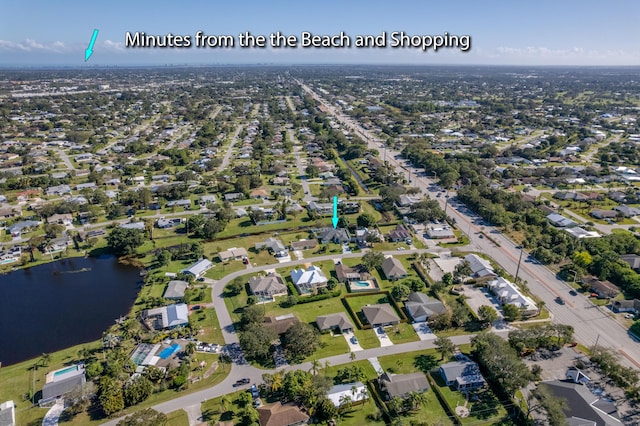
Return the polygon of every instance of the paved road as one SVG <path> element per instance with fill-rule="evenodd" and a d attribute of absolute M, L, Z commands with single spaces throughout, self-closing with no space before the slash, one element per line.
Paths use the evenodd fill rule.
<path fill-rule="evenodd" d="M 596 307 L 587 299 L 582 296 L 568 296 L 569 286 L 564 282 L 557 279 L 554 273 L 544 266 L 524 261 L 528 255 L 525 255 L 518 274 L 527 284 L 530 290 L 545 302 L 547 308 L 553 315 L 554 321 L 574 326 L 576 340 L 585 345 L 590 346 L 596 343 L 609 348 L 624 356 L 620 359 L 627 365 L 640 369 L 640 344 L 631 339 L 624 327 L 609 315 L 608 309 Z M 479 218 L 462 206 L 448 206 L 448 199 L 441 197 L 437 199 L 443 208 L 447 208 L 447 214 L 455 219 L 462 232 L 467 233 L 477 251 L 492 257 L 502 268 L 511 274 L 515 275 L 520 254 L 520 250 L 516 248 L 516 244 L 504 236 L 494 227 L 477 225 Z M 316 100 L 324 105 L 327 109 L 338 121 L 361 136 L 371 148 L 379 149 L 379 139 L 352 119 L 342 114 L 333 106 L 321 98 L 305 84 L 299 82 L 304 90 Z M 438 190 L 428 187 L 432 180 L 414 175 L 412 184 L 427 194 L 434 194 Z M 388 149 L 387 162 L 402 174 L 405 169 L 405 160 L 396 160 L 395 156 L 400 153 Z M 486 238 L 482 239 L 473 236 L 482 229 L 501 245 L 498 247 Z M 564 306 L 554 301 L 559 296 L 568 301 Z"/>
<path fill-rule="evenodd" d="M 307 203 L 314 200 L 314 198 L 311 194 L 310 188 L 307 179 L 306 172 L 306 168 L 302 161 L 301 149 L 301 145 L 300 141 L 296 137 L 294 131 L 291 129 L 287 129 L 290 140 L 294 143 L 293 152 L 296 159 L 296 165 L 298 170 L 298 174 L 301 178 L 301 184 L 304 190 L 304 194 L 303 201 Z"/>
<path fill-rule="evenodd" d="M 258 266 L 252 267 L 231 273 L 220 280 L 214 280 L 205 278 L 205 283 L 212 287 L 212 296 L 213 302 L 225 343 L 228 344 L 238 343 L 238 338 L 233 327 L 233 322 L 227 309 L 223 292 L 226 285 L 237 277 L 249 274 L 255 274 L 269 269 L 282 268 L 310 263 L 336 259 L 351 258 L 358 258 L 363 256 L 366 251 L 356 252 L 358 253 L 337 254 L 333 254 L 298 260 L 293 260 L 289 262 Z M 385 255 L 402 255 L 426 253 L 428 249 L 416 249 L 414 250 L 406 250 L 401 252 L 395 251 L 384 252 Z"/>
<path fill-rule="evenodd" d="M 233 363 L 228 377 L 222 382 L 216 386 L 186 395 L 159 404 L 151 407 L 159 412 L 168 413 L 203 402 L 207 400 L 231 393 L 240 389 L 248 389 L 251 384 L 238 387 L 233 386 L 240 378 L 249 378 L 252 383 L 262 383 L 262 374 L 273 373 L 277 370 L 262 369 L 247 365 Z M 435 348 L 434 340 L 412 342 L 390 346 L 367 349 L 355 353 L 357 360 L 365 360 L 369 358 L 391 355 L 428 349 Z M 347 364 L 352 362 L 350 353 L 346 353 L 318 360 L 324 366 L 326 361 L 332 366 Z M 293 365 L 278 370 L 288 371 L 293 370 L 311 370 L 311 362 Z M 452 341 L 457 345 L 469 343 L 473 335 L 451 336 Z M 116 425 L 121 418 L 108 421 L 103 425 Z M 507 332 L 499 331 L 495 333 L 506 338 Z"/>
<path fill-rule="evenodd" d="M 54 148 L 53 150 L 59 155 L 61 159 L 69 171 L 75 171 L 76 169 L 66 152 L 58 148 Z"/>

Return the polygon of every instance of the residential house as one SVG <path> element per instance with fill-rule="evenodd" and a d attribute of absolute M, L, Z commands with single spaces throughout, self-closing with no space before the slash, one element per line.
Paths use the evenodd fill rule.
<path fill-rule="evenodd" d="M 136 221 L 138 222 L 132 222 L 120 224 L 118 227 L 120 228 L 127 229 L 133 229 L 141 231 L 145 231 L 146 227 L 145 222 L 141 221 Z"/>
<path fill-rule="evenodd" d="M 578 226 L 564 229 L 566 232 L 574 237 L 579 239 L 586 238 L 597 238 L 601 236 L 598 232 L 594 231 L 588 231 Z"/>
<path fill-rule="evenodd" d="M 475 362 L 466 360 L 468 361 L 455 361 L 443 364 L 440 366 L 439 371 L 443 379 L 447 385 L 452 387 L 459 391 L 466 391 L 481 388 L 485 386 L 486 382 L 480 371 L 479 366 Z"/>
<path fill-rule="evenodd" d="M 410 232 L 404 225 L 400 224 L 395 229 L 390 232 L 388 236 L 388 240 L 392 242 L 407 242 L 407 244 L 411 244 L 411 237 L 412 237 Z"/>
<path fill-rule="evenodd" d="M 640 268 L 640 256 L 635 254 L 626 254 L 621 256 L 621 260 L 627 263 L 631 268 L 635 270 L 639 270 Z"/>
<path fill-rule="evenodd" d="M 223 262 L 231 260 L 239 260 L 247 258 L 248 254 L 245 248 L 239 248 L 233 247 L 229 249 L 218 253 L 219 259 Z"/>
<path fill-rule="evenodd" d="M 407 277 L 407 272 L 399 260 L 389 256 L 382 263 L 381 267 L 385 276 L 388 280 L 393 281 Z"/>
<path fill-rule="evenodd" d="M 339 228 L 327 227 L 316 231 L 316 235 L 322 244 L 333 243 L 338 244 L 342 244 L 350 242 L 350 237 L 347 229 L 343 228 Z"/>
<path fill-rule="evenodd" d="M 84 189 L 89 189 L 94 190 L 96 187 L 96 183 L 94 182 L 87 182 L 89 183 L 84 183 L 76 185 L 75 189 L 78 191 L 80 191 Z"/>
<path fill-rule="evenodd" d="M 342 263 L 340 263 L 335 266 L 335 269 L 337 278 L 340 282 L 345 283 L 361 280 L 361 275 L 360 268 L 356 267 L 351 267 L 347 266 Z"/>
<path fill-rule="evenodd" d="M 400 318 L 393 307 L 387 303 L 379 304 L 365 306 L 362 308 L 362 312 L 367 321 L 373 328 L 380 327 L 384 327 L 400 323 Z"/>
<path fill-rule="evenodd" d="M 38 403 L 41 407 L 49 404 L 80 387 L 86 384 L 85 369 L 83 364 L 77 364 L 70 367 L 68 366 L 63 368 L 46 374 L 45 379 L 45 383 L 42 389 L 42 396 Z"/>
<path fill-rule="evenodd" d="M 257 188 L 250 192 L 250 197 L 254 199 L 258 199 L 267 200 L 269 197 L 269 193 L 263 188 Z"/>
<path fill-rule="evenodd" d="M 18 238 L 24 233 L 28 232 L 33 229 L 38 227 L 40 223 L 36 221 L 30 220 L 19 222 L 12 225 L 7 228 L 7 232 L 14 238 Z"/>
<path fill-rule="evenodd" d="M 188 282 L 180 280 L 173 280 L 168 283 L 166 290 L 163 295 L 164 298 L 172 300 L 181 300 L 184 298 L 185 292 L 188 286 Z"/>
<path fill-rule="evenodd" d="M 614 284 L 606 280 L 602 281 L 597 279 L 596 277 L 591 276 L 589 277 L 585 277 L 581 280 L 583 284 L 589 285 L 590 291 L 597 294 L 599 298 L 613 298 L 617 296 L 620 292 L 618 287 Z"/>
<path fill-rule="evenodd" d="M 16 426 L 15 413 L 15 405 L 12 399 L 4 402 L 0 404 L 0 426 Z"/>
<path fill-rule="evenodd" d="M 22 214 L 22 210 L 20 206 L 12 206 L 7 205 L 3 206 L 0 206 L 0 219 L 8 219 L 16 217 L 20 217 Z"/>
<path fill-rule="evenodd" d="M 242 193 L 232 192 L 233 193 L 228 193 L 224 194 L 224 197 L 225 201 L 231 202 L 235 201 L 242 200 L 244 197 Z"/>
<path fill-rule="evenodd" d="M 307 239 L 304 240 L 294 241 L 290 243 L 290 246 L 291 250 L 306 250 L 315 248 L 318 244 L 317 240 L 313 239 L 305 240 Z"/>
<path fill-rule="evenodd" d="M 193 276 L 197 279 L 203 277 L 208 270 L 213 267 L 212 262 L 207 259 L 201 259 L 189 267 L 180 271 L 185 274 L 189 274 Z"/>
<path fill-rule="evenodd" d="M 187 199 L 183 199 L 181 200 L 174 200 L 167 202 L 166 207 L 177 207 L 190 208 L 191 206 L 191 200 Z"/>
<path fill-rule="evenodd" d="M 327 393 L 327 398 L 333 403 L 336 408 L 343 404 L 346 398 L 353 403 L 364 401 L 368 398 L 365 386 L 362 382 L 355 382 L 351 383 L 346 383 L 333 386 Z"/>
<path fill-rule="evenodd" d="M 260 301 L 271 301 L 278 296 L 287 295 L 287 287 L 282 277 L 276 273 L 270 273 L 265 276 L 254 276 L 249 279 L 249 287 L 252 294 L 260 298 Z"/>
<path fill-rule="evenodd" d="M 307 206 L 308 211 L 316 214 L 322 216 L 328 216 L 333 215 L 333 203 L 319 203 L 312 200 Z"/>
<path fill-rule="evenodd" d="M 285 315 L 275 316 L 269 316 L 264 318 L 263 325 L 267 328 L 272 329 L 276 334 L 281 335 L 285 333 L 288 329 L 299 321 L 294 314 L 290 313 Z"/>
<path fill-rule="evenodd" d="M 546 216 L 546 217 L 553 226 L 564 228 L 571 227 L 576 225 L 576 222 L 561 215 L 557 213 L 552 213 Z"/>
<path fill-rule="evenodd" d="M 404 303 L 407 313 L 413 322 L 426 322 L 431 316 L 445 313 L 447 310 L 446 306 L 439 300 L 430 298 L 425 293 L 419 292 L 414 292 L 409 295 L 407 301 Z"/>
<path fill-rule="evenodd" d="M 71 194 L 71 189 L 69 185 L 64 184 L 62 185 L 52 186 L 47 188 L 44 193 L 48 196 L 61 196 L 67 194 Z"/>
<path fill-rule="evenodd" d="M 309 420 L 309 416 L 300 410 L 298 406 L 292 403 L 283 404 L 278 401 L 271 404 L 267 404 L 257 408 L 259 418 L 258 419 L 260 426 L 297 426 L 307 424 Z"/>
<path fill-rule="evenodd" d="M 267 248 L 270 252 L 274 254 L 275 257 L 284 257 L 288 256 L 288 251 L 285 245 L 278 239 L 272 237 L 268 237 L 264 242 L 254 244 L 257 250 L 264 248 Z"/>
<path fill-rule="evenodd" d="M 301 294 L 310 293 L 320 287 L 326 287 L 328 280 L 327 278 L 321 269 L 313 265 L 312 265 L 305 269 L 295 269 L 291 271 L 291 276 L 293 283 Z"/>
<path fill-rule="evenodd" d="M 333 314 L 325 315 L 316 317 L 316 323 L 320 331 L 327 331 L 331 330 L 342 333 L 349 332 L 353 331 L 354 327 L 350 320 L 344 312 L 340 312 Z"/>
<path fill-rule="evenodd" d="M 565 416 L 566 424 L 573 425 L 615 426 L 623 424 L 617 412 L 615 404 L 612 400 L 598 396 L 591 392 L 585 385 L 571 381 L 563 381 L 555 380 L 544 382 L 538 386 L 546 387 L 555 398 L 566 401 L 562 408 Z"/>
<path fill-rule="evenodd" d="M 521 311 L 523 316 L 532 316 L 538 314 L 539 311 L 534 301 L 529 297 L 523 294 L 517 286 L 517 285 L 501 277 L 497 277 L 496 279 L 489 282 L 488 285 L 489 290 L 491 291 L 502 304 L 511 304 L 517 306 Z"/>
<path fill-rule="evenodd" d="M 627 312 L 632 313 L 636 315 L 640 313 L 640 300 L 636 299 L 631 300 L 617 300 L 612 303 L 611 306 L 612 311 L 616 313 L 623 313 Z"/>
<path fill-rule="evenodd" d="M 73 222 L 73 218 L 72 214 L 68 213 L 66 214 L 55 214 L 51 216 L 47 219 L 47 223 L 52 224 L 57 224 L 65 226 L 71 226 Z"/>
<path fill-rule="evenodd" d="M 472 272 L 472 276 L 478 279 L 489 279 L 497 276 L 491 264 L 488 260 L 482 258 L 477 255 L 473 254 L 468 254 L 464 259 L 469 265 Z"/>
<path fill-rule="evenodd" d="M 590 212 L 590 215 L 598 219 L 614 219 L 618 216 L 618 212 L 614 210 L 607 210 L 595 209 Z"/>
<path fill-rule="evenodd" d="M 446 225 L 438 226 L 440 225 L 429 225 L 426 229 L 427 236 L 432 239 L 445 239 L 456 238 L 454 233 L 450 226 Z"/>
<path fill-rule="evenodd" d="M 164 330 L 186 325 L 189 323 L 188 318 L 188 308 L 186 304 L 180 303 L 146 310 L 142 312 L 141 316 L 144 324 L 151 330 Z"/>
<path fill-rule="evenodd" d="M 182 223 L 182 219 L 180 218 L 174 218 L 166 219 L 162 218 L 157 220 L 155 226 L 160 229 L 166 229 L 173 228 L 178 226 Z"/>
<path fill-rule="evenodd" d="M 381 389 L 385 392 L 387 401 L 395 397 L 405 398 L 413 392 L 421 393 L 427 391 L 430 387 L 427 379 L 424 373 L 420 372 L 405 374 L 392 374 L 385 372 L 379 377 L 378 382 Z"/>
<path fill-rule="evenodd" d="M 631 217 L 640 215 L 640 209 L 633 207 L 632 207 L 625 205 L 620 205 L 622 206 L 618 206 L 614 207 L 614 210 L 621 213 L 625 217 Z"/>
<path fill-rule="evenodd" d="M 360 212 L 360 203 L 356 201 L 341 201 L 338 206 L 340 210 L 343 214 L 355 214 Z"/>
<path fill-rule="evenodd" d="M 204 195 L 199 197 L 198 204 L 202 207 L 206 207 L 211 204 L 215 204 L 216 202 L 216 196 L 214 195 Z"/>
<path fill-rule="evenodd" d="M 420 197 L 413 196 L 405 194 L 403 194 L 399 196 L 399 201 L 397 202 L 397 206 L 406 208 L 418 203 L 422 201 L 421 200 Z"/>

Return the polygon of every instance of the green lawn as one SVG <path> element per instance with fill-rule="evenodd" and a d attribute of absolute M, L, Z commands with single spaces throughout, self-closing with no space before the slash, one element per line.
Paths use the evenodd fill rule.
<path fill-rule="evenodd" d="M 214 308 L 207 308 L 198 310 L 192 312 L 189 318 L 190 323 L 201 327 L 201 331 L 197 336 L 199 340 L 209 343 L 213 343 L 224 344 L 224 340 Z"/>
<path fill-rule="evenodd" d="M 380 347 L 380 342 L 376 335 L 374 330 L 370 329 L 366 330 L 361 330 L 357 329 L 354 329 L 354 333 L 358 340 L 358 342 L 363 349 L 369 349 L 373 348 Z"/>
<path fill-rule="evenodd" d="M 407 323 L 401 323 L 387 329 L 386 332 L 389 338 L 394 344 L 398 344 L 410 342 L 419 340 L 419 338 L 411 325 Z"/>
<path fill-rule="evenodd" d="M 166 415 L 168 420 L 165 426 L 189 426 L 189 420 L 187 414 L 184 410 L 180 409 L 170 413 Z"/>

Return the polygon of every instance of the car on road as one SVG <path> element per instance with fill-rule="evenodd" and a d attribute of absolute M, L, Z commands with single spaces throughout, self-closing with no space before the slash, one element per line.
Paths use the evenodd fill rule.
<path fill-rule="evenodd" d="M 249 378 L 243 378 L 238 380 L 233 384 L 233 387 L 237 387 L 251 383 Z"/>
<path fill-rule="evenodd" d="M 569 291 L 569 294 L 573 296 L 577 296 L 577 292 L 576 291 L 572 289 L 572 290 Z"/>
<path fill-rule="evenodd" d="M 557 303 L 561 305 L 565 305 L 565 303 L 566 303 L 564 299 L 559 296 L 555 298 L 556 303 Z"/>

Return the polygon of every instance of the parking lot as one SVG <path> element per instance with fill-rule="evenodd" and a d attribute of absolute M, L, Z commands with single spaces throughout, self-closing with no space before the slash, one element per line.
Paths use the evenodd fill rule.
<path fill-rule="evenodd" d="M 479 306 L 488 305 L 497 310 L 499 320 L 503 319 L 500 303 L 497 300 L 486 288 L 475 287 L 468 285 L 463 285 L 464 290 L 463 293 L 466 298 L 466 301 L 470 308 L 477 314 Z"/>

